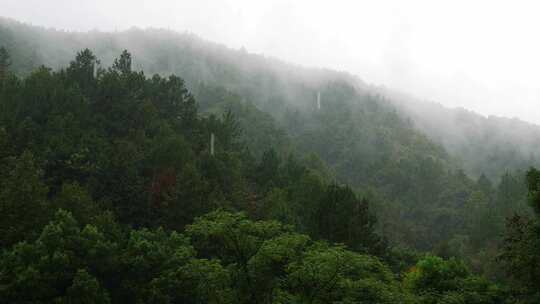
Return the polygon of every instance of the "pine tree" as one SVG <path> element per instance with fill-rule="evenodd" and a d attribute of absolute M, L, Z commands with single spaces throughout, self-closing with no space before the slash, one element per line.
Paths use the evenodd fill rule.
<path fill-rule="evenodd" d="M 5 47 L 0 47 L 0 79 L 2 79 L 4 78 L 8 71 L 9 66 L 11 65 L 11 61 L 10 56 L 8 52 Z"/>

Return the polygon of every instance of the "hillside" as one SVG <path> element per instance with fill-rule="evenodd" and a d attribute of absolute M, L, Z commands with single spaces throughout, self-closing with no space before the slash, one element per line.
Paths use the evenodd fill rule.
<path fill-rule="evenodd" d="M 433 121 L 419 112 L 424 107 L 407 107 L 409 103 L 389 93 L 367 85 L 355 77 L 345 73 L 300 67 L 205 41 L 193 35 L 157 29 L 132 29 L 124 32 L 110 33 L 95 32 L 75 33 L 34 27 L 3 19 L 0 26 L 0 42 L 12 56 L 12 71 L 19 75 L 30 75 L 33 68 L 43 64 L 56 70 L 68 66 L 77 52 L 85 48 L 91 49 L 99 60 L 98 78 L 125 48 L 131 53 L 134 70 L 143 70 L 145 78 L 155 74 L 166 75 L 175 74 L 185 80 L 186 88 L 191 91 L 203 116 L 229 112 L 237 117 L 242 131 L 241 137 L 254 161 L 280 159 L 284 161 L 291 155 L 301 159 L 312 159 L 307 163 L 326 179 L 350 185 L 360 196 L 369 198 L 379 218 L 377 229 L 394 244 L 419 250 L 432 250 L 451 255 L 473 258 L 489 246 L 495 246 L 504 223 L 503 218 L 514 211 L 527 213 L 522 173 L 513 171 L 523 168 L 527 162 L 507 150 L 481 151 L 491 146 L 468 145 L 484 134 L 459 137 L 478 118 L 474 115 L 464 115 L 463 128 L 448 128 L 454 121 L 453 111 L 440 107 L 441 123 L 434 128 Z M 300 204 L 304 198 L 295 198 L 294 192 L 280 192 L 271 186 L 258 200 L 286 198 Z M 519 146 L 499 131 L 500 136 L 489 136 L 493 147 L 507 145 L 511 151 Z M 488 218 L 490 226 L 475 220 L 491 209 L 498 210 Z M 282 214 L 279 218 L 294 225 L 299 220 Z M 527 138 L 534 138 L 537 133 L 533 127 Z M 496 162 L 485 160 L 488 156 L 502 161 Z M 492 130 L 503 130 L 504 126 L 498 125 Z M 320 110 L 317 105 L 318 95 L 321 101 Z"/>
<path fill-rule="evenodd" d="M 507 171 L 520 170 L 525 170 L 532 166 L 538 166 L 540 162 L 540 126 L 525 122 L 518 119 L 493 116 L 486 117 L 462 108 L 450 109 L 434 102 L 422 101 L 418 99 L 386 89 L 380 89 L 381 93 L 389 96 L 393 103 L 404 117 L 409 117 L 414 121 L 414 125 L 436 143 L 443 145 L 446 149 L 470 175 L 476 178 L 484 174 L 496 180 Z"/>
<path fill-rule="evenodd" d="M 529 163 L 521 156 L 533 150 L 537 127 L 514 120 L 483 118 L 473 113 L 422 103 L 391 91 L 369 86 L 347 73 L 301 67 L 207 42 L 192 35 L 153 29 L 108 33 L 72 33 L 34 27 L 3 19 L 0 24 L 0 286 L 0 298 L 11 303 L 371 303 L 446 304 L 537 303 L 540 197 L 540 170 L 520 171 Z"/>
<path fill-rule="evenodd" d="M 166 30 L 154 29 L 142 30 L 134 28 L 125 32 L 111 33 L 96 32 L 82 33 L 60 31 L 25 25 L 9 19 L 0 19 L 0 41 L 13 55 L 13 66 L 16 73 L 24 75 L 41 64 L 54 68 L 65 67 L 77 51 L 86 48 L 92 49 L 100 59 L 102 66 L 109 66 L 117 54 L 127 48 L 134 56 L 134 67 L 143 70 L 149 75 L 156 73 L 163 75 L 176 74 L 185 79 L 188 87 L 194 89 L 202 83 L 209 86 L 223 87 L 254 103 L 258 108 L 270 113 L 280 121 L 285 120 L 286 112 L 305 111 L 315 108 L 317 92 L 323 91 L 327 84 L 333 82 L 347 83 L 360 95 L 373 97 L 380 96 L 398 109 L 398 113 L 406 120 L 410 118 L 414 126 L 434 142 L 442 145 L 465 172 L 476 178 L 483 173 L 496 180 L 507 171 L 524 170 L 540 161 L 539 152 L 536 148 L 540 142 L 540 127 L 513 119 L 491 117 L 487 118 L 462 109 L 449 109 L 435 103 L 425 102 L 390 90 L 368 85 L 353 75 L 329 70 L 305 68 L 285 63 L 279 60 L 228 48 L 202 39 L 192 34 L 180 34 Z M 323 104 L 328 101 L 323 96 Z"/>

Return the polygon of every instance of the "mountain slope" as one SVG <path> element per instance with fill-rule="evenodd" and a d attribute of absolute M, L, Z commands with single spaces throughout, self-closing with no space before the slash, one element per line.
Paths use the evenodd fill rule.
<path fill-rule="evenodd" d="M 460 161 L 462 167 L 473 177 L 479 177 L 482 173 L 492 178 L 497 179 L 507 171 L 524 170 L 532 166 L 539 166 L 540 160 L 540 126 L 522 121 L 516 118 L 508 118 L 493 116 L 485 117 L 462 108 L 450 109 L 436 103 L 418 100 L 405 95 L 385 90 L 385 94 L 392 97 L 393 104 L 400 109 L 400 113 L 407 117 L 411 117 L 414 122 L 415 126 L 434 141 L 443 145 L 451 155 Z"/>
<path fill-rule="evenodd" d="M 463 173 L 455 160 L 459 153 L 449 154 L 445 148 L 418 130 L 421 120 L 400 108 L 398 99 L 376 88 L 368 86 L 353 76 L 339 72 L 293 66 L 277 60 L 230 49 L 189 35 L 154 29 L 143 30 L 137 29 L 116 33 L 70 33 L 29 26 L 3 19 L 0 23 L 0 45 L 5 45 L 13 58 L 12 70 L 19 75 L 28 74 L 32 68 L 42 63 L 55 69 L 65 67 L 76 52 L 84 48 L 91 48 L 100 60 L 102 67 L 108 66 L 126 48 L 132 53 L 134 69 L 141 69 L 148 75 L 155 73 L 180 75 L 194 94 L 202 111 L 210 114 L 229 110 L 241 118 L 249 148 L 257 159 L 272 159 L 272 148 L 284 157 L 292 150 L 302 158 L 315 153 L 333 172 L 338 182 L 349 184 L 358 192 L 374 201 L 380 217 L 380 228 L 393 242 L 423 250 L 432 249 L 461 235 L 470 235 L 474 220 L 470 215 L 474 204 L 489 204 L 494 196 L 492 187 L 482 187 Z M 316 102 L 320 95 L 320 109 Z"/>
<path fill-rule="evenodd" d="M 399 109 L 398 113 L 405 119 L 411 118 L 415 127 L 435 142 L 443 145 L 454 159 L 458 160 L 464 170 L 474 178 L 484 173 L 493 179 L 498 179 L 504 172 L 523 169 L 540 162 L 540 151 L 536 148 L 540 142 L 540 127 L 513 119 L 491 117 L 487 118 L 461 109 L 449 109 L 434 103 L 424 102 L 396 92 L 367 85 L 358 78 L 346 73 L 327 70 L 305 68 L 284 63 L 278 60 L 248 53 L 243 50 L 232 50 L 220 45 L 203 40 L 191 34 L 179 34 L 171 31 L 156 29 L 141 30 L 135 28 L 124 32 L 112 33 L 93 32 L 79 33 L 52 30 L 25 25 L 9 19 L 0 19 L 0 44 L 5 45 L 13 56 L 14 71 L 24 75 L 40 64 L 56 68 L 66 66 L 75 53 L 82 48 L 90 48 L 99 56 L 103 66 L 108 66 L 123 49 L 129 49 L 134 56 L 134 67 L 143 70 L 148 74 L 158 73 L 164 75 L 173 74 L 182 75 L 190 88 L 194 89 L 200 84 L 223 87 L 238 94 L 280 120 L 289 112 L 310 110 L 316 106 L 316 94 L 322 90 L 326 84 L 333 82 L 346 82 L 361 95 L 386 96 L 391 104 Z"/>

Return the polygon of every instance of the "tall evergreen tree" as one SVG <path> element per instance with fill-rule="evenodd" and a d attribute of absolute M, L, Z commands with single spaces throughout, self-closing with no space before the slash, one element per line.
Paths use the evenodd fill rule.
<path fill-rule="evenodd" d="M 132 64 L 131 54 L 126 50 L 124 50 L 118 59 L 115 59 L 113 66 L 113 68 L 123 74 L 128 74 L 131 72 Z"/>
<path fill-rule="evenodd" d="M 7 73 L 9 68 L 11 64 L 11 61 L 10 56 L 6 48 L 4 47 L 0 47 L 0 80 L 4 78 Z"/>

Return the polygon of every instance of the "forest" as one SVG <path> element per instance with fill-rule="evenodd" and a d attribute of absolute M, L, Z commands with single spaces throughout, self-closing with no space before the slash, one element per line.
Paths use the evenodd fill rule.
<path fill-rule="evenodd" d="M 540 128 L 518 121 L 479 118 L 473 114 L 434 106 L 421 108 L 439 116 L 423 115 L 413 100 L 400 102 L 399 96 L 370 86 L 351 75 L 334 71 L 296 67 L 276 60 L 226 48 L 189 35 L 162 30 L 133 30 L 117 33 L 68 33 L 29 26 L 0 18 L 0 302 L 9 303 L 507 303 L 540 303 L 540 174 L 534 148 L 540 140 Z M 438 130 L 431 128 L 436 120 L 447 122 Z"/>

